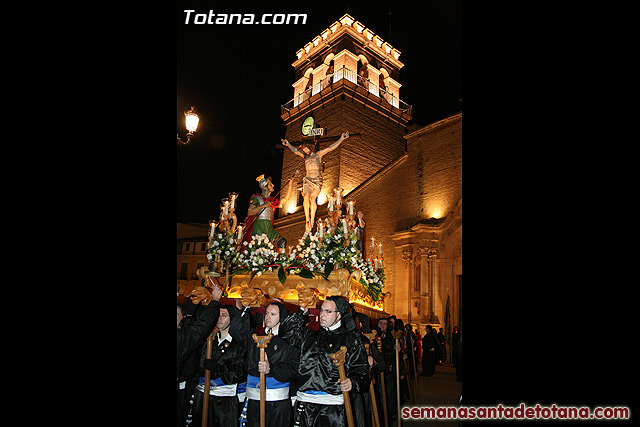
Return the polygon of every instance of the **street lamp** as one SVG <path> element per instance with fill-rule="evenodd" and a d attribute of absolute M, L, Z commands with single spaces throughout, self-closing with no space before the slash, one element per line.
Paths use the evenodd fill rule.
<path fill-rule="evenodd" d="M 199 117 L 195 110 L 195 106 L 191 106 L 190 110 L 184 112 L 185 118 L 185 126 L 188 132 L 187 135 L 187 141 L 183 143 L 178 134 L 177 139 L 177 144 L 180 146 L 187 145 L 190 141 L 192 136 L 193 136 L 197 129 L 199 121 Z"/>

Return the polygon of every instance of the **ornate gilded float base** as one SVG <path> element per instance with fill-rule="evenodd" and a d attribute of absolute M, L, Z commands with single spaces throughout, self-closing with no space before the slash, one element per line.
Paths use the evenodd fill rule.
<path fill-rule="evenodd" d="M 317 289 L 318 297 L 323 300 L 330 296 L 338 295 L 348 297 L 349 301 L 378 311 L 384 311 L 384 301 L 388 298 L 388 294 L 383 294 L 379 300 L 374 302 L 364 289 L 359 281 L 361 272 L 357 270 L 350 274 L 344 267 L 333 271 L 329 276 L 329 280 L 318 278 L 306 279 L 293 274 L 288 276 L 284 284 L 281 283 L 276 272 L 257 275 L 251 280 L 249 274 L 232 276 L 229 286 L 228 293 L 228 298 L 241 298 L 242 290 L 247 288 L 260 290 L 265 297 L 272 298 L 277 298 L 294 303 L 298 303 L 298 289 Z"/>

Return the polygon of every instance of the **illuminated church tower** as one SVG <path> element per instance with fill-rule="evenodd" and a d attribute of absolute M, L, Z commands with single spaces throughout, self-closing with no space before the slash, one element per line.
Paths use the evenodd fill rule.
<path fill-rule="evenodd" d="M 343 142 L 339 148 L 323 157 L 323 187 L 317 201 L 318 207 L 316 219 L 326 215 L 326 195 L 335 188 L 340 187 L 347 198 L 352 191 L 383 168 L 404 154 L 406 126 L 412 117 L 412 108 L 399 98 L 399 71 L 404 65 L 399 60 L 400 52 L 350 15 L 346 14 L 296 52 L 297 60 L 291 64 L 295 69 L 295 81 L 293 85 L 293 99 L 281 106 L 281 117 L 286 127 L 285 138 L 291 142 L 299 141 L 312 142 L 317 139 L 316 149 L 324 149 L 335 141 L 322 141 L 325 137 L 339 136 L 342 132 L 359 133 Z M 305 219 L 302 207 L 302 196 L 291 198 L 289 203 L 281 208 L 276 226 L 289 242 L 296 242 L 303 232 Z M 304 174 L 304 162 L 285 148 L 282 172 L 283 186 L 298 168 L 301 172 L 296 183 L 301 187 L 301 179 Z"/>
<path fill-rule="evenodd" d="M 412 107 L 401 100 L 399 74 L 404 65 L 399 59 L 401 52 L 350 15 L 346 14 L 296 52 L 292 99 L 281 106 L 281 118 L 286 128 L 284 137 L 291 143 L 316 141 L 316 150 L 328 147 L 345 131 L 356 133 L 322 158 L 323 188 L 317 200 L 316 220 L 327 216 L 327 195 L 335 188 L 342 187 L 345 200 L 355 199 L 355 210 L 364 212 L 367 242 L 373 237 L 384 248 L 385 298 L 384 310 L 423 330 L 426 324 L 444 328 L 448 312 L 453 325 L 461 325 L 462 317 L 462 112 L 424 126 L 409 124 L 413 114 Z M 286 205 L 280 208 L 274 227 L 294 248 L 305 231 L 305 218 L 301 190 L 305 167 L 303 160 L 284 147 L 281 184 L 284 188 L 297 168 L 301 172 L 294 181 L 295 192 Z"/>

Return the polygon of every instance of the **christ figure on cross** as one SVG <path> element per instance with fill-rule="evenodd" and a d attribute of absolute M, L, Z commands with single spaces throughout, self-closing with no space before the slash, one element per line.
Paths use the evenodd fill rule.
<path fill-rule="evenodd" d="M 323 179 L 321 173 L 322 157 L 326 154 L 336 149 L 345 139 L 349 138 L 349 132 L 344 132 L 336 142 L 326 148 L 316 152 L 314 149 L 314 144 L 303 144 L 300 150 L 291 145 L 286 139 L 282 139 L 282 144 L 287 147 L 295 154 L 303 158 L 305 162 L 306 175 L 303 179 L 303 188 L 302 192 L 304 200 L 303 203 L 306 221 L 305 231 L 310 233 L 313 228 L 317 206 L 316 199 L 320 193 L 322 187 Z"/>

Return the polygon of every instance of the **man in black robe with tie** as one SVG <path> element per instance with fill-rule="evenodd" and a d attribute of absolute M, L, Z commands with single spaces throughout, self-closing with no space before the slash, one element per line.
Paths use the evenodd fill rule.
<path fill-rule="evenodd" d="M 305 327 L 304 315 L 309 311 L 306 307 L 289 316 L 280 326 L 281 337 L 295 347 L 300 348 L 300 362 L 298 367 L 299 385 L 294 420 L 296 426 L 304 427 L 319 426 L 343 426 L 347 425 L 343 394 L 352 390 L 356 393 L 363 393 L 368 390 L 370 377 L 365 349 L 349 309 L 348 302 L 341 296 L 330 296 L 322 303 L 320 315 L 320 330 L 312 331 Z M 330 354 L 338 352 L 341 346 L 347 347 L 344 367 L 347 379 L 340 381 L 338 368 L 331 359 Z"/>

